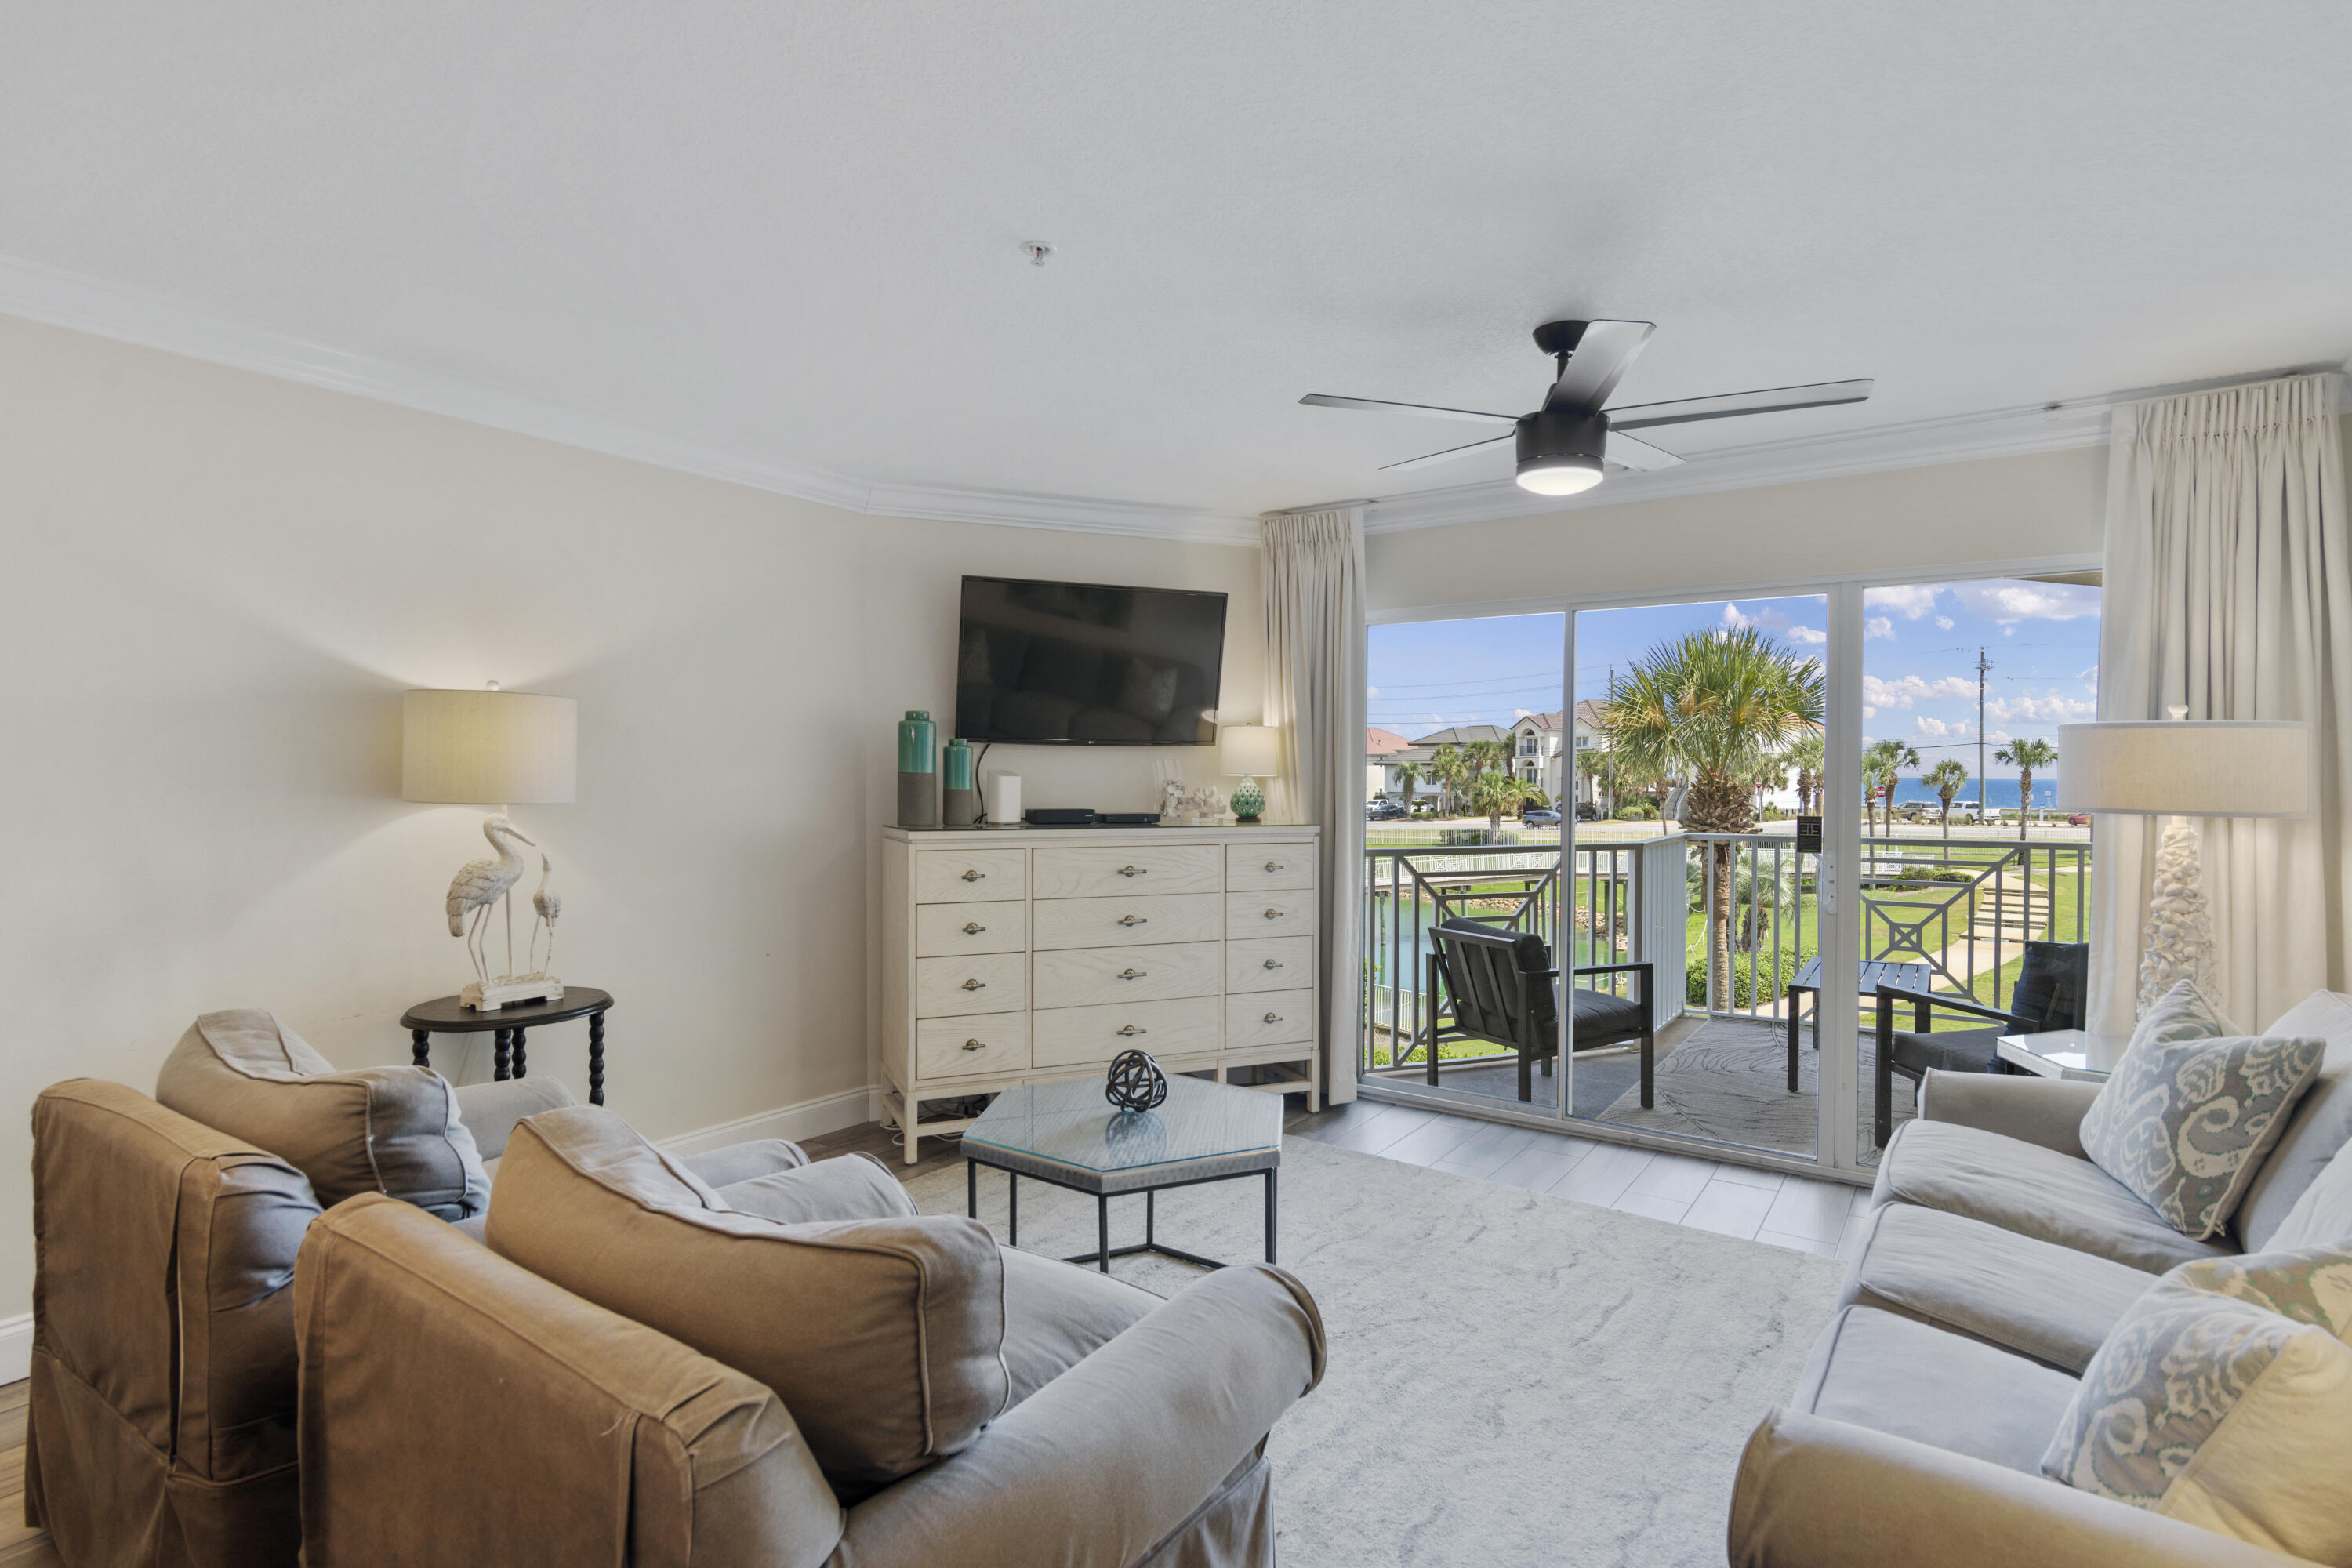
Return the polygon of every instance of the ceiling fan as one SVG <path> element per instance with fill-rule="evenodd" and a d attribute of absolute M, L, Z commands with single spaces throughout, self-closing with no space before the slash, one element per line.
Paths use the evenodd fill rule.
<path fill-rule="evenodd" d="M 1552 321 L 1535 330 L 1535 343 L 1556 360 L 1558 374 L 1539 410 L 1520 416 L 1311 393 L 1299 401 L 1316 406 L 1412 413 L 1513 427 L 1513 432 L 1390 465 L 1381 471 L 1412 470 L 1495 447 L 1507 440 L 1516 440 L 1517 484 L 1539 495 L 1564 496 L 1585 490 L 1602 480 L 1604 462 L 1625 469 L 1650 470 L 1675 466 L 1683 458 L 1624 434 L 1630 430 L 1741 416 L 1860 402 L 1869 397 L 1874 383 L 1868 378 L 1745 392 L 1603 410 L 1603 405 L 1656 328 L 1653 322 Z"/>

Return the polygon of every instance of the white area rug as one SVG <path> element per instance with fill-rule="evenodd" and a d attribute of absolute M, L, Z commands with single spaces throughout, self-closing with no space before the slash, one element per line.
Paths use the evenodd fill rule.
<path fill-rule="evenodd" d="M 1834 1261 L 1299 1140 L 1287 1141 L 1281 1175 L 1280 1261 L 1313 1290 L 1328 1327 L 1327 1379 L 1276 1426 L 1271 1445 L 1284 1568 L 1562 1565 L 1719 1565 L 1737 1457 L 1758 1419 L 1787 1396 L 1837 1293 L 1844 1266 Z M 1163 1194 L 1158 1203 L 1160 1239 L 1234 1262 L 1263 1258 L 1262 1183 L 1254 1178 Z M 1066 1255 L 1095 1245 L 1094 1200 L 1024 1180 L 1020 1208 L 1024 1247 Z M 1154 1256 L 1115 1260 L 1115 1273 L 1168 1296 L 1200 1277 L 1197 1270 Z M 929 1212 L 964 1212 L 965 1174 L 952 1167 L 917 1178 L 909 1189 Z M 1141 1239 L 1142 1200 L 1113 1200 L 1113 1245 Z M 982 1215 L 1003 1235 L 1005 1177 L 982 1172 Z"/>

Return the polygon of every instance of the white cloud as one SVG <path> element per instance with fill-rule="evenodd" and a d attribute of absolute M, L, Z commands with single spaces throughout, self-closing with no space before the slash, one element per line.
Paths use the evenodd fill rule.
<path fill-rule="evenodd" d="M 1378 686 L 1368 686 L 1367 690 L 1368 699 L 1378 699 L 1381 693 Z"/>
<path fill-rule="evenodd" d="M 2001 626 L 2001 635 L 2005 637 L 2013 637 L 2015 633 L 2015 627 L 2014 623 Z"/>
<path fill-rule="evenodd" d="M 1969 733 L 1971 726 L 1964 720 L 1948 722 L 1924 715 L 1915 716 L 1916 732 L 1924 737 L 1939 739 L 1964 736 Z"/>
<path fill-rule="evenodd" d="M 1864 674 L 1864 702 L 1875 708 L 1910 709 L 1916 700 L 1973 698 L 1976 689 L 1973 683 L 1955 675 L 1930 681 L 1914 673 L 1891 681 Z"/>
<path fill-rule="evenodd" d="M 1883 616 L 1869 618 L 1865 624 L 1865 638 L 1892 638 L 1895 636 L 1891 618 Z"/>
<path fill-rule="evenodd" d="M 1736 603 L 1727 602 L 1724 605 L 1721 620 L 1724 627 L 1730 629 L 1754 628 L 1768 633 L 1779 632 L 1790 627 L 1789 616 L 1777 610 L 1767 607 L 1751 614 L 1741 611 Z"/>
<path fill-rule="evenodd" d="M 1938 590 L 1934 584 L 1870 588 L 1865 593 L 1865 606 L 1891 608 L 1911 620 L 1917 620 L 1934 608 Z"/>
<path fill-rule="evenodd" d="M 1954 629 L 1955 622 L 1950 616 L 1939 616 L 1936 617 L 1935 624 L 1938 629 L 1948 631 Z"/>
<path fill-rule="evenodd" d="M 2017 720 L 2045 723 L 2071 722 L 2094 717 L 2096 709 L 2095 701 L 2063 696 L 2053 689 L 2041 698 L 2025 693 L 2013 698 L 1998 698 L 1988 700 L 1985 710 L 1989 718 L 2003 721 Z"/>
<path fill-rule="evenodd" d="M 1968 614 L 2008 626 L 2023 619 L 2069 620 L 2099 614 L 2102 597 L 2100 589 L 2074 584 L 1996 581 L 1954 584 L 1953 592 Z"/>
<path fill-rule="evenodd" d="M 1803 626 L 1790 626 L 1788 634 L 1791 641 L 1801 645 L 1815 646 L 1825 644 L 1827 639 L 1825 631 Z"/>

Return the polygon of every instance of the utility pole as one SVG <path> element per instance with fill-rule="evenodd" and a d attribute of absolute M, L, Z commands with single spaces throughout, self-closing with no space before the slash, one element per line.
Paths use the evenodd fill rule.
<path fill-rule="evenodd" d="M 1986 763 L 1985 745 L 1986 675 L 1992 667 L 1987 657 L 1987 648 L 1980 644 L 1979 663 L 1977 669 L 1979 678 L 1978 733 L 1979 737 L 1979 768 L 1977 772 L 1979 789 L 1979 823 L 1982 824 L 1988 812 L 1989 794 L 1985 773 Z"/>

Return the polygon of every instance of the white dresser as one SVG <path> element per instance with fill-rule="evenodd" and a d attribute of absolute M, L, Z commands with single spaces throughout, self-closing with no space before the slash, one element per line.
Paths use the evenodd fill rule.
<path fill-rule="evenodd" d="M 1211 1072 L 1221 1082 L 1235 1066 L 1297 1064 L 1273 1090 L 1306 1089 L 1314 1110 L 1318 899 L 1315 826 L 919 830 L 884 829 L 882 1061 L 890 1111 L 904 1130 L 906 1162 L 916 1163 L 918 1118 L 923 1102 L 984 1093 L 1026 1080 L 1100 1074 L 1119 1051 L 1141 1047 L 1171 1072 Z M 929 1134 L 960 1130 L 966 1121 L 923 1123 Z"/>

